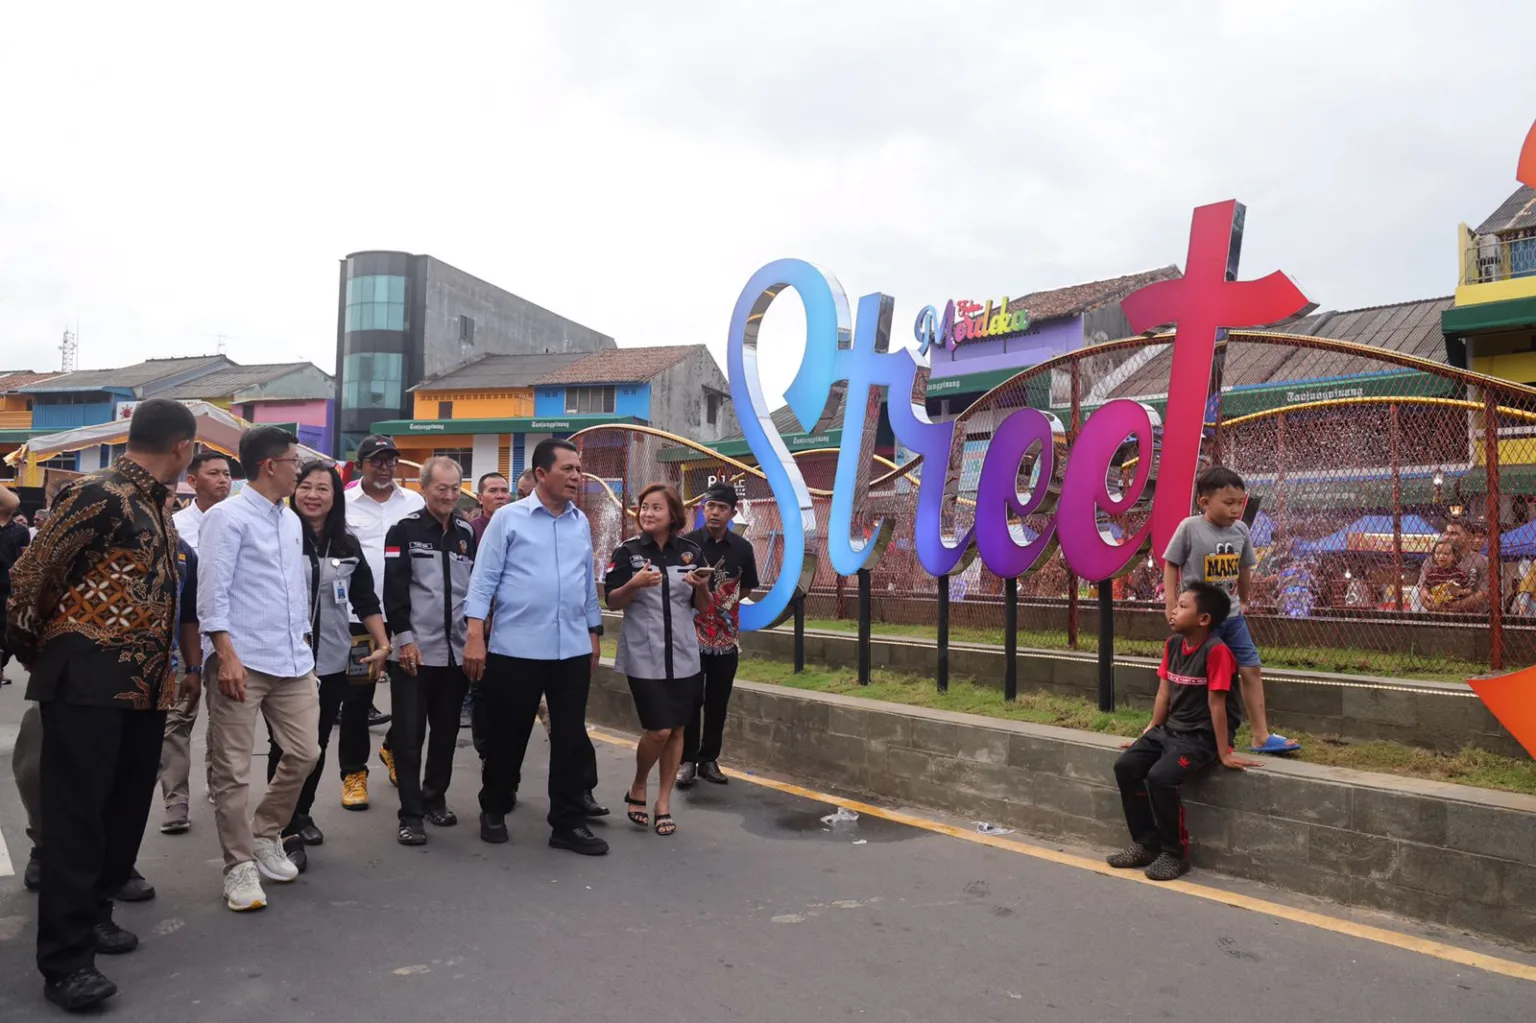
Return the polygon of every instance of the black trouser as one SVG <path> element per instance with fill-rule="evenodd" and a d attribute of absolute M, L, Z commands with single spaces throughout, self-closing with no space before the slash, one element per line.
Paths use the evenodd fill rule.
<path fill-rule="evenodd" d="M 520 782 L 520 770 L 542 695 L 546 700 L 551 728 L 548 791 L 550 807 L 547 822 L 558 831 L 584 826 L 583 795 L 596 785 L 595 754 L 584 725 L 591 670 L 590 654 L 561 660 L 535 660 L 490 654 L 476 703 L 485 707 L 485 752 L 480 799 L 482 812 L 500 814 L 510 813 Z"/>
<path fill-rule="evenodd" d="M 1133 841 L 1144 848 L 1169 853 L 1183 859 L 1188 854 L 1188 839 L 1179 787 L 1197 772 L 1218 758 L 1214 740 L 1171 734 L 1160 726 L 1148 731 L 1117 759 L 1114 769 L 1121 794 L 1126 821 Z"/>
<path fill-rule="evenodd" d="M 718 654 L 702 653 L 700 659 L 703 678 L 701 697 L 686 725 L 682 759 L 682 763 L 704 763 L 718 760 L 721 751 L 729 701 L 740 654 L 734 651 Z M 702 734 L 699 720 L 701 710 L 703 719 Z"/>
<path fill-rule="evenodd" d="M 94 926 L 112 919 L 111 897 L 130 879 L 154 796 L 166 716 L 165 711 L 142 711 L 67 703 L 55 700 L 41 704 L 43 730 L 41 764 L 42 830 L 47 837 L 48 853 L 43 859 L 38 918 L 37 963 L 45 978 L 58 979 L 95 963 Z"/>
<path fill-rule="evenodd" d="M 372 744 L 368 721 L 376 695 L 377 682 L 350 684 L 344 695 L 338 739 L 338 766 L 343 780 L 350 774 L 367 771 Z M 360 624 L 353 623 L 350 627 L 353 637 L 367 635 L 366 629 Z M 393 718 L 390 729 L 383 742 L 383 748 L 391 748 L 390 736 L 393 731 Z"/>
<path fill-rule="evenodd" d="M 450 783 L 459 727 L 459 717 L 469 682 L 459 665 L 436 667 L 419 665 L 415 676 L 409 675 L 396 663 L 389 667 L 393 721 L 391 750 L 393 754 L 400 800 L 400 821 L 420 821 L 428 811 L 446 809 L 446 792 Z M 424 742 L 426 746 L 425 772 L 421 764 Z"/>
<path fill-rule="evenodd" d="M 345 672 L 320 676 L 319 697 L 320 706 L 319 725 L 319 758 L 303 785 L 291 819 L 282 833 L 285 838 L 300 831 L 301 819 L 310 817 L 325 762 L 326 752 L 333 727 L 349 689 L 349 679 Z M 267 760 L 267 779 L 270 784 L 276 772 L 283 752 L 269 735 L 269 752 Z"/>

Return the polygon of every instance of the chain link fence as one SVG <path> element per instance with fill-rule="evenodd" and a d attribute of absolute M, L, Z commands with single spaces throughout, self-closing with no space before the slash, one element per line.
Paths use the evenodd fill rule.
<path fill-rule="evenodd" d="M 1321 338 L 1233 332 L 1220 350 L 1209 393 L 1201 461 L 1236 469 L 1248 485 L 1252 536 L 1259 558 L 1245 615 L 1271 667 L 1378 676 L 1452 679 L 1536 662 L 1536 390 L 1374 348 Z M 983 396 L 957 417 L 950 464 L 943 468 L 946 528 L 961 536 L 972 524 L 981 463 L 993 431 L 1011 411 L 1031 406 L 1059 417 L 1067 446 L 1093 410 L 1116 397 L 1141 400 L 1162 412 L 1171 363 L 1169 337 L 1112 341 L 1030 368 Z M 602 428 L 578 435 L 590 484 L 585 504 L 600 559 L 633 531 L 633 497 L 650 481 L 670 482 L 692 506 L 717 481 L 735 485 L 765 583 L 775 578 L 784 557 L 779 511 L 766 482 L 752 465 L 644 428 Z M 918 485 L 935 470 L 892 450 L 874 456 L 869 493 L 853 530 L 868 536 L 880 516 L 894 520 L 893 540 L 871 573 L 875 630 L 934 637 L 939 585 L 949 586 L 953 642 L 1001 643 L 1006 585 L 975 560 L 943 582 L 925 574 L 911 537 Z M 1098 635 L 1096 581 L 1075 578 L 1057 553 L 1018 581 L 1020 647 L 1093 650 Z M 1113 586 L 1116 654 L 1153 656 L 1166 634 L 1161 563 L 1147 550 Z M 858 615 L 857 581 L 836 576 L 820 551 L 807 551 L 817 566 L 806 608 L 811 627 L 853 628 Z M 795 454 L 812 496 L 822 538 L 826 536 L 837 452 L 813 449 Z M 1143 509 L 1102 524 L 1115 536 L 1134 534 L 1149 512 Z M 1020 543 L 1048 528 L 1048 516 L 1011 523 Z M 1020 491 L 1028 491 L 1038 451 L 1020 466 Z M 1067 461 L 1064 447 L 1054 461 L 1057 486 Z M 1122 472 L 1129 479 L 1135 447 L 1128 443 Z"/>

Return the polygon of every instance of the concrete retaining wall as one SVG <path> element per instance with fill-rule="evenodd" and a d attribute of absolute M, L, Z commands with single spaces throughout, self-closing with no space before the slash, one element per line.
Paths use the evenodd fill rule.
<path fill-rule="evenodd" d="M 1185 790 L 1195 865 L 1347 904 L 1370 907 L 1536 947 L 1536 798 L 1444 784 L 1273 761 L 1263 771 L 1208 773 Z M 726 757 L 885 801 L 921 806 L 1109 849 L 1127 841 L 1112 769 L 1121 740 L 1092 734 L 738 681 L 727 726 Z M 639 730 L 626 682 L 605 663 L 594 683 L 588 714 L 594 723 L 630 731 Z"/>
<path fill-rule="evenodd" d="M 1528 756 L 1465 684 L 1358 678 L 1266 669 L 1265 693 L 1271 728 L 1284 734 L 1287 728 L 1359 741 L 1383 738 L 1452 754 L 1469 745 L 1514 757 Z M 1096 655 L 1020 650 L 1018 671 L 1020 691 L 1044 691 L 1094 700 L 1098 691 Z M 936 648 L 933 642 L 885 638 L 872 641 L 872 665 L 931 677 L 936 670 Z M 951 671 L 1001 689 L 1005 661 L 1001 647 L 951 643 Z M 1150 709 L 1157 689 L 1156 663 L 1146 659 L 1116 659 L 1116 694 L 1121 703 Z M 806 663 L 844 668 L 857 667 L 857 640 L 853 634 L 807 630 Z M 743 634 L 742 647 L 749 656 L 793 660 L 793 634 L 788 628 Z"/>

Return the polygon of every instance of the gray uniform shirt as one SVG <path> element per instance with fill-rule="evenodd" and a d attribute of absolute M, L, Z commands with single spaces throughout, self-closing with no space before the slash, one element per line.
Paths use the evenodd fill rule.
<path fill-rule="evenodd" d="M 702 553 L 697 543 L 677 535 L 660 548 L 647 536 L 627 540 L 616 549 L 605 572 L 605 586 L 610 592 L 626 583 L 649 563 L 663 573 L 662 584 L 638 590 L 625 608 L 615 665 L 617 671 L 636 678 L 667 680 L 692 677 L 701 671 L 699 642 L 694 624 L 693 589 L 682 578 L 702 563 Z"/>
<path fill-rule="evenodd" d="M 314 596 L 316 647 L 316 674 L 322 676 L 345 672 L 352 640 L 349 612 L 352 605 L 355 575 L 361 562 L 366 572 L 366 564 L 357 554 L 350 557 L 320 557 L 318 561 L 307 559 L 306 582 Z M 314 576 L 317 562 L 319 567 L 318 588 Z M 376 604 L 370 613 L 379 613 Z M 371 579 L 366 587 L 372 591 Z"/>

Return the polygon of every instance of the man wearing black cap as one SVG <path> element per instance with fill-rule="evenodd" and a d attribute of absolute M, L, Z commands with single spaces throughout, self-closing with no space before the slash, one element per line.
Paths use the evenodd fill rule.
<path fill-rule="evenodd" d="M 390 528 L 410 514 L 424 508 L 423 496 L 394 482 L 400 453 L 390 438 L 381 435 L 369 435 L 358 446 L 359 485 L 346 489 L 346 519 L 348 528 L 358 540 L 381 597 L 385 568 L 385 537 Z M 343 786 L 342 806 L 350 810 L 367 810 L 369 803 L 367 786 L 368 762 L 371 744 L 368 728 L 376 684 L 353 685 L 347 696 L 341 718 L 338 750 Z M 387 736 L 379 756 L 393 776 L 393 764 Z M 353 620 L 353 635 L 366 635 L 360 623 Z"/>
<path fill-rule="evenodd" d="M 759 585 L 754 550 L 750 542 L 731 530 L 731 521 L 737 510 L 737 495 L 733 486 L 720 482 L 706 492 L 703 505 L 706 526 L 687 537 L 701 547 L 705 566 L 715 569 L 710 583 L 714 602 L 709 610 L 696 615 L 695 624 L 700 646 L 704 684 L 702 698 L 686 725 L 682 763 L 678 769 L 677 786 L 688 789 L 698 776 L 718 785 L 729 782 L 718 766 L 728 705 L 738 664 L 739 605 Z M 699 719 L 702 710 L 703 724 L 701 731 Z"/>

